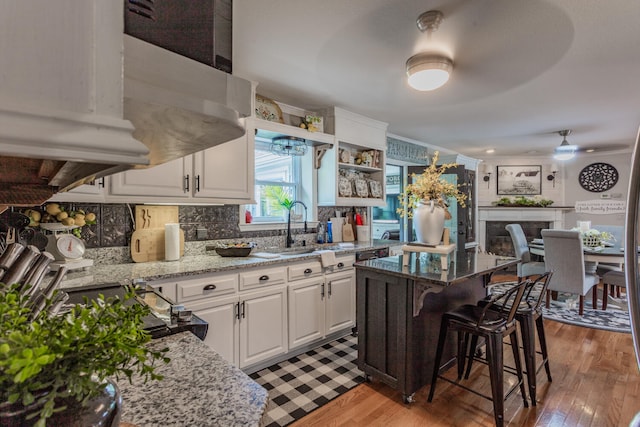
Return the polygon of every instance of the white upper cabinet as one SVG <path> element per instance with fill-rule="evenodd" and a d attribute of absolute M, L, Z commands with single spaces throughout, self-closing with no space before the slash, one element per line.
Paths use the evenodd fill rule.
<path fill-rule="evenodd" d="M 184 203 L 190 201 L 197 203 L 225 203 L 230 204 L 253 203 L 253 176 L 254 152 L 253 135 L 247 133 L 247 135 L 186 157 L 147 169 L 131 170 L 111 176 L 108 200 L 113 202 L 120 201 L 145 203 L 143 202 Z"/>
<path fill-rule="evenodd" d="M 318 204 L 326 206 L 386 206 L 385 193 L 386 179 L 385 175 L 386 139 L 387 124 L 336 107 L 325 111 L 325 131 L 335 133 L 336 145 L 332 150 L 328 150 L 323 157 L 318 173 Z"/>

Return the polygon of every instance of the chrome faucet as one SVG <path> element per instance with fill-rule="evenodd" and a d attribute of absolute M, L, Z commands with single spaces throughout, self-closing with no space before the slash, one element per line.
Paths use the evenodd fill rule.
<path fill-rule="evenodd" d="M 301 204 L 304 208 L 305 212 L 304 225 L 304 232 L 307 233 L 307 206 L 302 202 L 297 200 L 292 202 L 291 206 L 289 207 L 288 214 L 287 232 L 286 239 L 286 247 L 289 249 L 294 242 L 294 240 L 291 234 L 291 211 L 296 204 Z"/>

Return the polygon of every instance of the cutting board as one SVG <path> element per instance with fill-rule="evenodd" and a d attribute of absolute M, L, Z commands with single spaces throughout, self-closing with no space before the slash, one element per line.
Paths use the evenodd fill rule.
<path fill-rule="evenodd" d="M 141 205 L 136 207 L 135 215 L 136 221 L 136 230 L 133 232 L 131 240 L 131 257 L 134 262 L 140 262 L 161 261 L 165 259 L 165 223 L 178 223 L 178 206 L 155 206 Z M 180 233 L 180 256 L 184 256 L 184 232 L 181 228 Z"/>

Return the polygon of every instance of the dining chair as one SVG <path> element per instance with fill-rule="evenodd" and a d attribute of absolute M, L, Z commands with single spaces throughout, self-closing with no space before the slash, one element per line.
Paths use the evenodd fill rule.
<path fill-rule="evenodd" d="M 608 233 L 613 236 L 614 240 L 609 242 L 609 243 L 613 244 L 613 249 L 620 249 L 624 243 L 624 226 L 610 225 L 593 225 L 593 228 L 599 231 Z M 607 287 L 603 281 L 603 276 L 607 273 L 613 271 L 619 272 L 623 271 L 622 265 L 618 263 L 614 263 L 598 262 L 594 272 L 601 278 L 600 283 L 605 291 L 603 294 L 603 310 L 606 310 L 606 291 Z M 615 291 L 620 292 L 620 288 L 612 284 L 611 287 L 611 291 Z"/>
<path fill-rule="evenodd" d="M 523 277 L 534 275 L 543 275 L 546 271 L 545 262 L 537 262 L 531 261 L 531 256 L 527 240 L 521 225 L 516 223 L 507 224 L 505 228 L 510 234 L 515 252 L 516 258 L 521 259 L 517 266 L 517 270 L 518 282 Z"/>
<path fill-rule="evenodd" d="M 579 231 L 546 229 L 540 231 L 543 237 L 546 270 L 554 273 L 548 287 L 546 299 L 546 308 L 550 307 L 550 291 L 562 292 L 579 295 L 579 316 L 584 314 L 584 298 L 593 288 L 592 297 L 593 308 L 597 309 L 597 288 L 593 289 L 599 282 L 599 278 L 596 274 L 586 273 L 585 268 L 583 246 Z"/>
<path fill-rule="evenodd" d="M 493 295 L 484 307 L 471 304 L 465 304 L 444 313 L 442 317 L 430 389 L 427 401 L 432 402 L 436 387 L 437 379 L 442 379 L 464 389 L 493 402 L 494 417 L 496 426 L 500 427 L 504 426 L 504 400 L 519 386 L 525 408 L 528 404 L 523 379 L 523 372 L 518 342 L 517 325 L 515 316 L 523 296 L 527 282 L 522 281 L 508 289 L 505 293 Z M 491 390 L 491 397 L 470 388 L 460 382 L 463 375 L 469 341 L 469 336 L 473 337 L 471 344 L 472 348 L 476 346 L 479 338 L 483 339 L 486 344 L 486 362 L 489 367 Z M 452 381 L 445 377 L 440 375 L 441 361 L 446 342 L 446 338 L 449 331 L 457 331 L 458 350 L 457 354 L 458 372 L 458 381 Z M 503 353 L 504 340 L 508 336 L 512 349 L 515 365 L 515 374 L 518 380 L 504 396 L 504 373 L 505 369 Z M 475 353 L 469 349 L 469 354 Z"/>
<path fill-rule="evenodd" d="M 619 292 L 619 288 L 626 288 L 626 280 L 624 271 L 608 271 L 602 276 L 601 280 L 603 284 L 603 304 L 602 309 L 606 311 L 609 293 L 608 289 L 610 286 L 613 295 L 614 286 Z"/>

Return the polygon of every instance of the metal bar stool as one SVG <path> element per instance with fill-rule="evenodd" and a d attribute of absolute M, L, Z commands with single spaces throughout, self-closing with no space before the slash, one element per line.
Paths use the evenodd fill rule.
<path fill-rule="evenodd" d="M 515 319 L 516 312 L 521 302 L 528 281 L 523 281 L 512 287 L 503 294 L 493 295 L 484 307 L 477 305 L 464 305 L 445 313 L 442 318 L 430 391 L 428 398 L 429 403 L 433 398 L 438 378 L 442 379 L 480 396 L 492 401 L 496 426 L 504 426 L 504 400 L 519 387 L 522 395 L 524 407 L 528 407 L 528 403 L 525 390 L 517 334 L 517 323 Z M 488 366 L 489 366 L 492 395 L 488 396 L 478 392 L 460 383 L 464 369 L 469 335 L 477 342 L 477 338 L 482 338 L 486 341 Z M 446 340 L 447 334 L 450 330 L 458 332 L 458 381 L 452 381 L 440 375 L 441 360 Z M 503 339 L 509 336 L 516 367 L 517 384 L 512 387 L 505 397 L 503 379 L 504 374 L 503 351 Z"/>
<path fill-rule="evenodd" d="M 547 349 L 542 309 L 542 305 L 550 279 L 553 273 L 548 272 L 543 275 L 526 277 L 527 281 L 522 300 L 516 312 L 515 317 L 519 325 L 522 339 L 529 395 L 533 406 L 536 406 L 537 373 L 544 367 L 546 372 L 548 381 L 552 382 Z M 472 341 L 469 357 L 465 378 L 468 378 L 472 366 L 474 345 Z M 540 352 L 536 351 L 535 344 L 535 333 L 536 329 L 540 346 Z M 541 354 L 542 360 L 540 366 L 536 367 L 536 354 Z M 482 306 L 487 305 L 489 300 L 481 300 L 478 304 Z"/>

